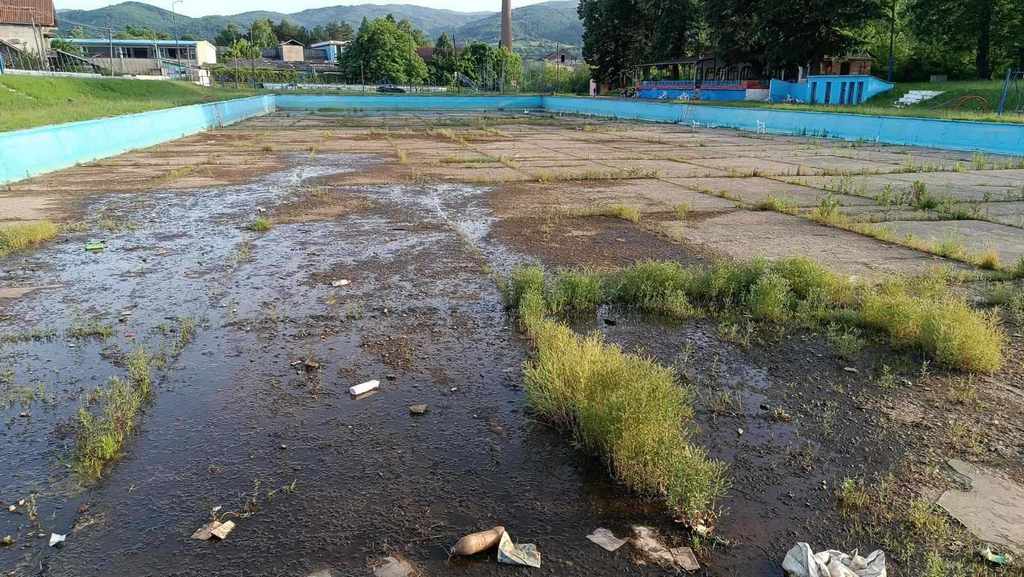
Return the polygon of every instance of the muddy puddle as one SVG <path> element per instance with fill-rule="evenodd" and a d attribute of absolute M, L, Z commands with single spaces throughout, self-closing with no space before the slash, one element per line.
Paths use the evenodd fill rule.
<path fill-rule="evenodd" d="M 248 184 L 214 189 L 95 197 L 88 209 L 125 223 L 115 232 L 96 228 L 71 235 L 65 242 L 4 261 L 4 284 L 45 287 L 3 305 L 0 333 L 9 337 L 0 350 L 0 369 L 9 374 L 0 457 L 7 466 L 0 478 L 0 497 L 7 503 L 34 498 L 36 513 L 0 514 L 0 534 L 11 534 L 15 544 L 0 550 L 0 567 L 16 575 L 304 575 L 328 567 L 341 576 L 369 574 L 368 562 L 391 551 L 401 552 L 426 574 L 486 575 L 509 572 L 486 558 L 449 562 L 445 549 L 463 532 L 502 523 L 518 538 L 535 542 L 545 555 L 544 568 L 533 573 L 553 575 L 615 575 L 641 573 L 624 554 L 598 554 L 583 536 L 598 525 L 624 532 L 631 522 L 671 523 L 608 482 L 603 469 L 577 454 L 561 435 L 532 420 L 525 412 L 519 371 L 527 350 L 505 315 L 487 266 L 507 267 L 518 255 L 482 242 L 491 221 L 482 204 L 484 189 L 432 187 L 373 187 L 351 191 L 372 200 L 370 209 L 332 221 L 278 225 L 263 234 L 245 229 L 257 212 L 291 200 L 322 177 L 363 166 L 365 157 L 295 156 L 292 168 Z M 97 485 L 82 487 L 70 469 L 74 416 L 95 388 L 124 373 L 122 355 L 138 347 L 169 353 L 167 367 L 156 370 L 156 393 L 124 455 Z M 200 542 L 188 538 L 215 506 L 240 514 L 236 531 L 224 542 Z M 347 387 L 369 379 L 381 379 L 381 391 L 364 399 L 349 398 Z M 69 333 L 89 323 L 112 327 L 111 337 L 72 338 Z M 195 321 L 195 339 L 177 352 L 174 345 L 182 318 Z M 106 251 L 86 253 L 83 242 L 94 237 L 107 241 Z M 69 535 L 63 549 L 46 547 L 50 531 Z M 298 359 L 314 359 L 320 367 L 311 371 L 291 366 Z M 407 406 L 426 402 L 428 414 L 412 417 Z"/>

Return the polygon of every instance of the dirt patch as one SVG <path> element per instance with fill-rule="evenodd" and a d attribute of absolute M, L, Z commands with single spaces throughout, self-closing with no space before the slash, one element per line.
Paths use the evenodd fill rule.
<path fill-rule="evenodd" d="M 563 217 L 513 217 L 502 219 L 495 224 L 489 238 L 511 247 L 517 251 L 538 258 L 545 264 L 552 267 L 569 266 L 587 266 L 603 268 L 626 266 L 636 261 L 648 259 L 675 260 L 691 263 L 703 261 L 705 257 L 662 236 L 624 220 L 608 217 Z"/>

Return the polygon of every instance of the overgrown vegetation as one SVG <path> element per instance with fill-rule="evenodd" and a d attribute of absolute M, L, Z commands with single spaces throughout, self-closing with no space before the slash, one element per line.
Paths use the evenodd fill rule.
<path fill-rule="evenodd" d="M 55 237 L 59 232 L 59 227 L 50 220 L 0 226 L 0 257 L 19 251 L 29 249 Z"/>
<path fill-rule="evenodd" d="M 901 487 L 893 475 L 867 481 L 863 479 L 844 479 L 836 491 L 838 508 L 854 542 L 876 542 L 900 568 L 900 574 L 942 577 L 967 575 L 978 576 L 1000 574 L 998 570 L 989 569 L 976 553 L 978 544 L 966 530 L 951 522 L 931 501 L 907 496 L 905 487 Z"/>
<path fill-rule="evenodd" d="M 950 278 L 942 272 L 915 278 L 896 277 L 880 284 L 857 282 L 835 275 L 806 258 L 789 258 L 774 262 L 758 259 L 747 262 L 724 261 L 708 266 L 687 267 L 675 262 L 643 261 L 613 273 L 562 271 L 548 280 L 540 269 L 519 269 L 506 289 L 508 301 L 517 305 L 525 300 L 515 287 L 527 286 L 535 295 L 529 305 L 546 314 L 592 311 L 604 303 L 682 319 L 703 312 L 730 318 L 742 314 L 756 321 L 824 329 L 841 356 L 851 357 L 864 347 L 866 336 L 884 337 L 896 348 L 917 350 L 951 368 L 987 373 L 997 371 L 1002 365 L 1006 337 L 996 313 L 976 310 L 961 296 L 949 289 Z"/>
<path fill-rule="evenodd" d="M 727 487 L 725 465 L 710 458 L 704 449 L 691 443 L 692 392 L 687 386 L 678 384 L 675 371 L 648 358 L 623 352 L 618 346 L 604 342 L 599 333 L 581 337 L 564 324 L 546 317 L 549 300 L 574 309 L 594 308 L 598 291 L 597 277 L 590 273 L 566 273 L 560 276 L 546 298 L 544 272 L 536 266 L 516 269 L 504 287 L 507 305 L 518 312 L 521 325 L 532 338 L 537 353 L 525 366 L 525 384 L 530 405 L 541 417 L 571 432 L 580 447 L 605 459 L 615 477 L 639 494 L 664 500 L 667 506 L 694 525 L 710 522 L 715 516 L 717 502 Z"/>
<path fill-rule="evenodd" d="M 136 428 L 138 414 L 152 394 L 152 379 L 150 369 L 151 356 L 143 349 L 139 348 L 129 355 L 126 361 L 127 378 L 113 377 L 105 388 L 98 389 L 95 394 L 97 408 L 92 412 L 86 407 L 80 408 L 77 419 L 78 433 L 72 468 L 85 480 L 90 481 L 100 478 L 106 465 L 119 457 L 126 442 Z"/>

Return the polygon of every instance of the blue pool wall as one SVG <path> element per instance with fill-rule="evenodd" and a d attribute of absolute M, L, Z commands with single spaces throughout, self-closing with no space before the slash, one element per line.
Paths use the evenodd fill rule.
<path fill-rule="evenodd" d="M 829 137 L 847 140 L 1024 156 L 1024 124 L 963 121 L 908 117 L 702 105 L 623 99 L 562 96 L 428 96 L 384 95 L 361 96 L 267 95 L 0 133 L 0 185 L 44 173 L 154 145 L 277 110 L 414 111 L 453 111 L 498 110 L 514 112 L 543 112 L 726 128 L 777 134 Z"/>
<path fill-rule="evenodd" d="M 954 150 L 979 151 L 1024 157 L 1024 124 L 967 121 L 895 116 L 882 116 L 826 112 L 679 104 L 632 100 L 558 96 L 544 98 L 544 109 L 548 111 L 614 118 L 679 123 L 704 127 L 718 127 L 778 134 L 828 137 L 854 141 L 864 141 Z"/>
<path fill-rule="evenodd" d="M 394 111 L 411 110 L 425 111 L 434 110 L 494 110 L 509 111 L 538 110 L 543 107 L 543 97 L 538 95 L 528 96 L 444 96 L 372 95 L 368 96 L 322 95 L 301 95 L 283 94 L 277 96 L 276 103 L 278 110 L 336 110 L 355 111 L 390 110 Z"/>
<path fill-rule="evenodd" d="M 271 112 L 275 107 L 273 94 L 211 103 L 192 105 L 133 114 L 68 123 L 0 133 L 0 183 L 6 183 L 143 148 Z"/>

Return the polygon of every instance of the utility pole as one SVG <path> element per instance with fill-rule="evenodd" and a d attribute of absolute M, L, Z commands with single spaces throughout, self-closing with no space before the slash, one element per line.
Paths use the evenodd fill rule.
<path fill-rule="evenodd" d="M 172 0 L 171 5 L 172 28 L 174 29 L 175 39 L 176 57 L 178 70 L 178 74 L 181 75 L 182 71 L 181 62 L 180 33 L 176 24 L 175 11 L 175 6 L 178 4 L 183 2 L 185 0 Z"/>
<path fill-rule="evenodd" d="M 887 80 L 891 83 L 893 82 L 894 74 L 894 50 L 895 28 L 896 20 L 897 0 L 891 0 L 890 23 L 890 40 L 888 64 L 888 69 Z"/>
<path fill-rule="evenodd" d="M 112 78 L 114 74 L 113 65 L 113 55 L 114 57 L 112 38 L 112 30 L 110 16 L 108 16 L 108 25 L 107 29 L 108 35 L 109 65 L 110 75 Z"/>

